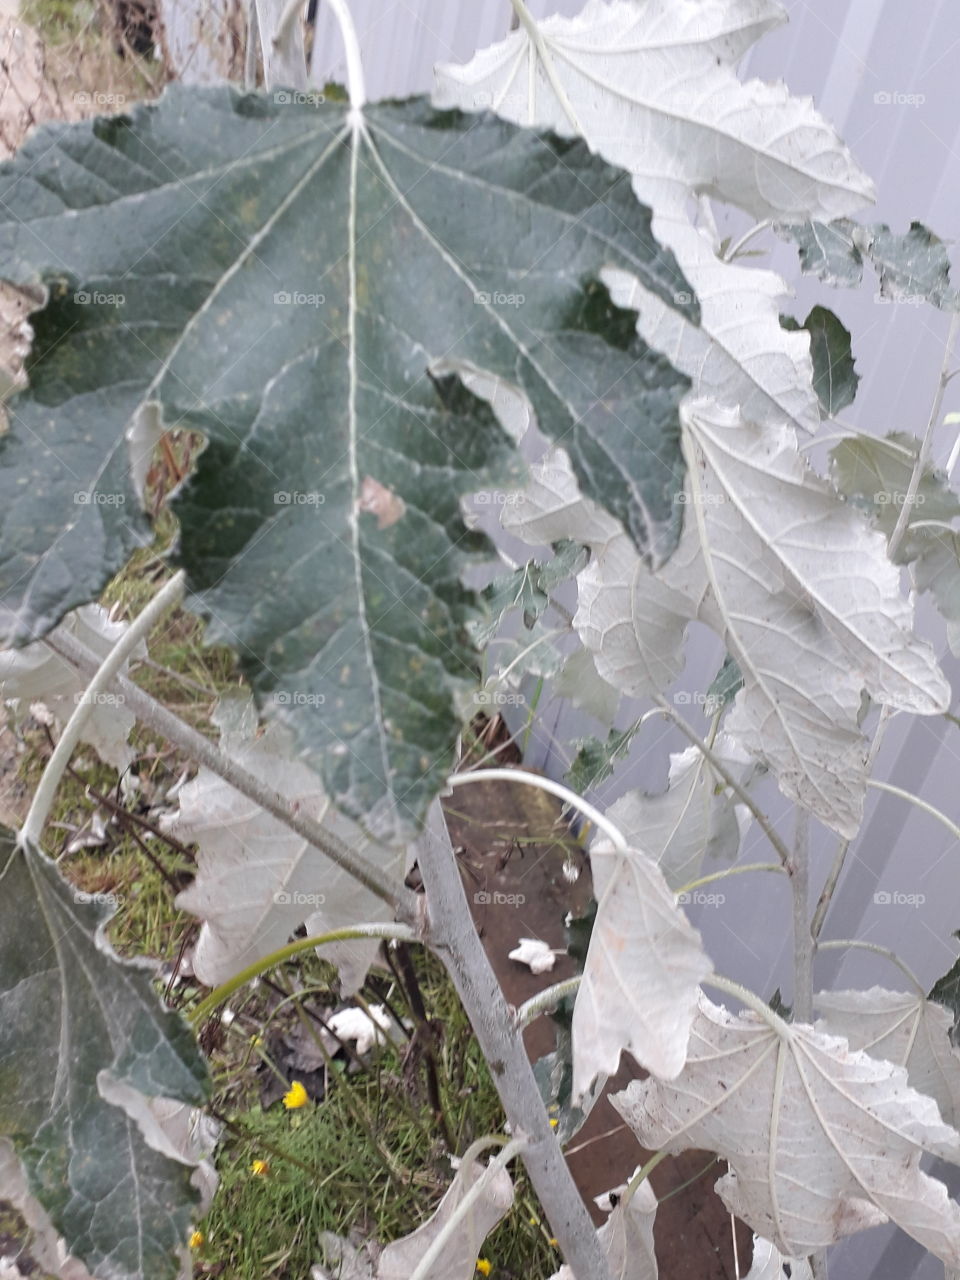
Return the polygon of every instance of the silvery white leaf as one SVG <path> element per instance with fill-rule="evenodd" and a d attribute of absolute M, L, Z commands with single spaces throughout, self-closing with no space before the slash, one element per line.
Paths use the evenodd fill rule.
<path fill-rule="evenodd" d="M 205 768 L 179 791 L 179 812 L 161 819 L 161 826 L 182 841 L 199 843 L 198 870 L 195 882 L 178 896 L 177 905 L 204 920 L 192 963 L 199 978 L 212 987 L 284 944 L 301 923 L 312 936 L 345 926 L 387 918 L 388 907 L 290 829 Z M 329 802 L 318 776 L 288 753 L 282 731 L 272 726 L 256 739 L 249 737 L 256 715 L 250 709 L 233 724 L 225 722 L 222 749 L 284 797 L 385 868 L 402 868 L 403 851 L 384 848 L 369 840 L 357 825 L 340 815 Z M 378 948 L 378 941 L 363 939 L 324 947 L 322 954 L 339 967 L 344 995 L 359 989 Z"/>
<path fill-rule="evenodd" d="M 26 708 L 34 700 L 40 700 L 61 724 L 65 724 L 75 709 L 80 696 L 90 680 L 70 664 L 39 641 L 24 647 L 0 652 L 0 697 Z M 82 740 L 94 748 L 102 760 L 123 772 L 135 755 L 127 740 L 136 719 L 124 705 L 123 696 L 107 690 L 98 696 L 83 731 Z M 62 631 L 80 641 L 99 658 L 105 657 L 128 628 L 126 623 L 110 621 L 107 611 L 97 604 L 91 604 L 72 611 L 52 633 L 52 638 Z M 140 644 L 128 662 L 147 658 L 146 645 Z"/>
<path fill-rule="evenodd" d="M 863 1050 L 872 1056 L 905 1067 L 911 1087 L 935 1100 L 946 1123 L 956 1128 L 960 1119 L 960 1054 L 950 1041 L 949 1034 L 953 1024 L 953 1017 L 942 1005 L 926 999 L 919 993 L 900 992 L 874 987 L 865 991 L 846 990 L 817 993 L 815 1003 L 822 1016 L 816 1025 L 830 1035 L 844 1036 L 853 1050 Z"/>
<path fill-rule="evenodd" d="M 597 1075 L 615 1074 L 624 1048 L 640 1065 L 659 1076 L 671 1078 L 682 1071 L 701 980 L 713 970 L 697 931 L 678 907 L 664 876 L 651 858 L 633 846 L 623 855 L 611 847 L 591 849 L 594 890 L 598 905 L 572 1020 L 573 1056 L 573 1099 L 579 1103 Z"/>
<path fill-rule="evenodd" d="M 648 1181 L 638 1186 L 626 1208 L 619 1204 L 614 1207 L 608 1219 L 599 1229 L 598 1236 L 608 1260 L 613 1280 L 657 1280 L 658 1272 L 654 1248 L 653 1228 L 658 1203 Z M 573 1273 L 565 1264 L 550 1280 L 574 1280 Z M 622 1193 L 627 1189 L 625 1185 L 606 1195 Z"/>
<path fill-rule="evenodd" d="M 950 1198 L 944 1185 L 921 1170 L 924 1152 L 955 1162 L 960 1161 L 960 1134 L 942 1122 L 935 1102 L 909 1086 L 905 1069 L 848 1048 L 847 1042 L 802 1024 L 773 1023 L 749 1013 L 736 1016 L 701 996 L 684 1069 L 672 1082 L 650 1078 L 632 1083 L 611 1101 L 647 1149 L 674 1152 L 692 1147 L 715 1151 L 730 1168 L 716 1186 L 726 1205 L 787 1257 L 806 1256 L 864 1228 L 891 1220 L 951 1267 L 960 1266 L 960 1208 Z"/>

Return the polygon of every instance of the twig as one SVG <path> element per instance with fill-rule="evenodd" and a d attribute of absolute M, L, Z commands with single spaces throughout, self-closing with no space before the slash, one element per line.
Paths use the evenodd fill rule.
<path fill-rule="evenodd" d="M 123 695 L 126 705 L 140 721 L 164 737 L 197 763 L 207 768 L 302 837 L 382 900 L 396 906 L 401 918 L 411 921 L 417 917 L 417 897 L 405 888 L 398 879 L 382 871 L 311 817 L 296 809 L 283 797 L 218 749 L 211 741 L 174 715 L 139 687 L 123 677 L 114 677 L 112 684 Z M 45 644 L 83 673 L 98 665 L 95 655 L 73 636 L 60 632 L 46 637 Z"/>
<path fill-rule="evenodd" d="M 523 1159 L 534 1192 L 538 1197 L 565 1259 L 576 1280 L 612 1280 L 609 1263 L 552 1128 L 521 1038 L 515 1031 L 514 1020 L 473 923 L 440 806 L 437 802 L 430 811 L 427 828 L 418 844 L 418 858 L 426 887 L 431 943 L 444 962 L 468 1016 L 513 1132 L 529 1135 Z"/>
<path fill-rule="evenodd" d="M 18 839 L 19 844 L 30 843 L 38 846 L 59 784 L 99 696 L 110 688 L 124 664 L 162 616 L 180 600 L 184 592 L 185 575 L 181 571 L 169 580 L 124 632 L 101 663 L 91 654 L 93 670 L 91 678 L 65 728 L 56 747 L 46 765 Z"/>

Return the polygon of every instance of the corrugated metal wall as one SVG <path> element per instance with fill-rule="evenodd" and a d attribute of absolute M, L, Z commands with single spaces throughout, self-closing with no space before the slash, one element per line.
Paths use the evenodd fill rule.
<path fill-rule="evenodd" d="M 810 93 L 878 184 L 877 216 L 899 229 L 919 218 L 948 240 L 957 234 L 960 199 L 960 5 L 943 0 L 785 0 L 791 23 L 767 37 L 747 58 L 747 73 L 769 79 L 784 78 L 795 93 Z M 958 951 L 951 933 L 960 927 L 960 850 L 942 825 L 891 796 L 871 794 L 861 837 L 851 854 L 824 932 L 826 937 L 863 939 L 894 947 L 926 984 L 950 967 Z M 794 252 L 778 245 L 771 262 L 797 290 L 796 303 L 787 307 L 802 317 L 815 299 L 834 308 L 854 335 L 854 349 L 863 381 L 857 403 L 843 419 L 878 435 L 896 429 L 921 432 L 925 425 L 943 353 L 946 318 L 928 307 L 878 305 L 869 286 L 855 294 L 829 291 L 800 279 Z M 434 62 L 467 59 L 474 49 L 506 35 L 511 15 L 507 0 L 459 3 L 447 0 L 353 0 L 371 97 L 429 91 Z M 789 906 L 786 885 L 777 877 L 743 876 L 727 881 L 723 906 L 701 908 L 698 922 L 720 971 L 768 993 L 778 984 L 790 997 Z M 922 794 L 954 819 L 960 819 L 960 730 L 945 721 L 900 717 L 888 732 L 876 776 Z M 830 1257 L 833 1280 L 935 1280 L 943 1269 L 905 1236 L 878 1229 L 839 1246 Z M 531 761 L 562 777 L 572 739 L 596 728 L 547 702 L 531 739 Z M 872 954 L 829 951 L 818 960 L 817 979 L 822 985 L 904 985 L 899 972 Z M 651 723 L 632 753 L 629 783 L 659 790 L 665 780 L 665 746 L 685 746 L 678 734 Z M 691 637 L 683 688 L 705 690 L 722 657 L 722 647 L 701 630 Z M 321 5 L 316 40 L 319 77 L 344 78 L 339 34 Z M 813 892 L 818 893 L 834 856 L 835 839 L 821 829 L 814 834 Z M 772 786 L 761 792 L 785 837 L 791 837 L 793 817 Z M 579 10 L 580 0 L 529 0 L 535 16 Z M 922 601 L 919 622 L 946 655 L 942 627 Z M 919 907 L 874 903 L 877 891 L 925 896 Z M 745 841 L 743 860 L 768 859 L 762 837 L 755 829 Z M 948 389 L 944 410 L 960 409 L 960 380 Z M 947 654 L 943 663 L 956 689 L 960 689 L 960 665 Z M 936 454 L 945 461 L 955 428 L 944 428 Z M 600 799 L 613 799 L 617 790 L 601 789 Z"/>

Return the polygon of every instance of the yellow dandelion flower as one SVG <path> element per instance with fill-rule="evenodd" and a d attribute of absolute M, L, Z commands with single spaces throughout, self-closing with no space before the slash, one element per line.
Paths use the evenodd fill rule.
<path fill-rule="evenodd" d="M 189 1247 L 192 1249 L 198 1249 L 203 1245 L 205 1238 L 203 1233 L 198 1230 L 194 1230 L 189 1239 Z"/>
<path fill-rule="evenodd" d="M 283 1104 L 288 1109 L 297 1109 L 306 1105 L 309 1100 L 305 1086 L 299 1080 L 294 1080 L 289 1089 L 283 1097 Z"/>
<path fill-rule="evenodd" d="M 477 1259 L 476 1266 L 476 1271 L 485 1277 L 490 1275 L 492 1271 L 492 1263 L 486 1258 L 481 1257 Z"/>
<path fill-rule="evenodd" d="M 558 1127 L 559 1121 L 557 1118 L 551 1118 L 549 1122 L 551 1127 L 555 1129 Z"/>
<path fill-rule="evenodd" d="M 547 1240 L 548 1245 L 554 1248 L 558 1247 L 558 1241 L 556 1237 L 551 1237 Z"/>
<path fill-rule="evenodd" d="M 255 1159 L 250 1166 L 251 1172 L 254 1176 L 263 1177 L 267 1175 L 269 1171 L 269 1166 L 268 1162 L 262 1159 Z"/>

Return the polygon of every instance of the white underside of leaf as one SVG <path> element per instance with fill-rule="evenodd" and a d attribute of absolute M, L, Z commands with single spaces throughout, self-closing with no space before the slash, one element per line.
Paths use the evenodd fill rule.
<path fill-rule="evenodd" d="M 283 824 L 207 770 L 203 769 L 179 791 L 179 812 L 162 825 L 182 841 L 199 843 L 197 879 L 177 898 L 177 905 L 204 920 L 192 963 L 199 979 L 213 987 L 283 945 L 298 926 L 305 923 L 309 936 L 387 918 L 389 910 L 383 902 Z M 234 759 L 350 845 L 365 852 L 383 867 L 402 867 L 403 851 L 382 849 L 332 807 L 316 774 L 285 752 L 282 732 L 269 727 L 258 740 L 249 739 L 249 726 L 224 735 L 223 747 Z M 324 946 L 321 955 L 338 966 L 343 994 L 352 994 L 361 984 L 380 944 L 373 938 Z"/>
<path fill-rule="evenodd" d="M 632 847 L 624 855 L 601 847 L 591 849 L 591 864 L 598 907 L 572 1019 L 574 1101 L 582 1098 L 597 1075 L 614 1075 L 625 1048 L 641 1066 L 667 1079 L 680 1073 L 685 1059 L 690 1026 L 695 1015 L 699 984 L 713 969 L 701 945 L 700 936 L 681 911 L 661 871 L 647 855 Z"/>
<path fill-rule="evenodd" d="M 789 1280 L 812 1280 L 813 1274 L 807 1259 L 784 1258 L 772 1243 L 755 1235 L 751 1270 L 744 1280 L 788 1280 L 785 1265 L 790 1267 Z"/>
<path fill-rule="evenodd" d="M 0 695 L 5 700 L 16 700 L 19 708 L 27 708 L 32 701 L 41 700 L 61 724 L 65 724 L 75 709 L 79 696 L 90 681 L 39 640 L 25 647 L 0 651 Z M 108 692 L 96 702 L 84 726 L 82 740 L 92 746 L 103 761 L 122 771 L 132 762 L 135 753 L 127 742 L 136 718 L 123 704 L 123 700 Z M 126 623 L 110 621 L 106 610 L 94 603 L 68 613 L 52 634 L 62 631 L 79 640 L 100 658 L 104 658 L 127 628 Z M 141 643 L 130 661 L 136 661 L 147 657 L 146 647 Z"/>
<path fill-rule="evenodd" d="M 848 1048 L 846 1042 L 803 1025 L 775 1028 L 751 1014 L 735 1016 L 701 996 L 685 1068 L 676 1079 L 635 1082 L 611 1100 L 648 1149 L 674 1152 L 688 1148 L 712 1150 L 728 1161 L 729 1171 L 716 1185 L 727 1206 L 787 1257 L 805 1256 L 867 1226 L 890 1219 L 951 1267 L 960 1265 L 960 1208 L 950 1199 L 943 1184 L 920 1170 L 923 1153 L 960 1161 L 960 1134 L 943 1123 L 935 1103 L 909 1086 L 905 1070 Z"/>
<path fill-rule="evenodd" d="M 900 594 L 898 570 L 886 558 L 884 539 L 803 462 L 790 427 L 759 429 L 738 414 L 708 401 L 692 401 L 682 406 L 683 440 L 691 480 L 690 513 L 697 526 L 711 590 L 711 622 L 740 666 L 745 682 L 725 727 L 750 753 L 772 765 L 782 789 L 843 835 L 852 836 L 859 826 L 864 786 L 862 737 L 856 724 L 862 688 L 875 699 L 917 714 L 938 714 L 949 706 L 950 690 L 928 647 L 912 636 L 912 608 Z"/>
<path fill-rule="evenodd" d="M 960 1055 L 948 1037 L 954 1019 L 944 1007 L 916 993 L 904 993 L 875 987 L 865 991 L 845 990 L 818 993 L 815 1002 L 821 1017 L 816 1025 L 827 1033 L 845 1037 L 852 1048 L 906 1068 L 911 1086 L 936 1101 L 944 1122 L 956 1128 L 960 1117 Z"/>
<path fill-rule="evenodd" d="M 417 1265 L 477 1178 L 485 1177 L 485 1185 L 477 1201 L 441 1250 L 440 1254 L 425 1275 L 424 1280 L 473 1280 L 478 1256 L 485 1238 L 509 1211 L 515 1198 L 512 1180 L 503 1167 L 490 1175 L 482 1166 L 462 1165 L 434 1214 L 418 1230 L 387 1246 L 380 1257 L 376 1274 L 377 1280 L 408 1280 Z"/>
<path fill-rule="evenodd" d="M 705 856 L 732 862 L 739 851 L 740 833 L 736 804 L 702 753 L 694 746 L 682 752 L 671 754 L 667 791 L 653 796 L 639 790 L 631 791 L 620 797 L 607 811 L 607 815 L 631 844 L 641 844 L 658 865 L 671 889 L 676 891 L 699 876 Z M 745 757 L 728 734 L 719 734 L 713 749 L 736 776 L 742 774 Z M 611 851 L 609 843 L 604 837 L 598 837 L 593 848 Z"/>
<path fill-rule="evenodd" d="M 733 67 L 752 42 L 785 17 L 780 7 L 765 0 L 652 0 L 640 6 L 630 0 L 589 0 L 576 18 L 553 16 L 538 24 L 538 45 L 522 27 L 463 66 L 438 66 L 435 100 L 467 110 L 489 107 L 515 123 L 549 127 L 564 135 L 579 133 L 604 157 L 632 172 L 637 197 L 654 210 L 653 233 L 672 250 L 701 303 L 700 327 L 679 318 L 643 290 L 613 289 L 616 302 L 640 308 L 639 331 L 646 341 L 694 379 L 694 391 L 740 407 L 757 423 L 791 421 L 799 430 L 814 431 L 820 421 L 806 334 L 781 329 L 778 300 L 787 290 L 777 275 L 725 263 L 690 221 L 686 205 L 692 194 L 729 201 L 759 218 L 827 220 L 850 213 L 873 198 L 873 186 L 808 98 L 792 98 L 783 84 L 740 83 Z"/>
<path fill-rule="evenodd" d="M 605 1223 L 599 1228 L 598 1237 L 606 1255 L 613 1280 L 657 1280 L 658 1272 L 654 1248 L 654 1223 L 658 1204 L 649 1182 L 642 1182 L 636 1189 L 626 1208 L 619 1204 L 614 1207 Z M 550 1280 L 574 1280 L 573 1273 L 565 1264 Z M 616 1189 L 617 1194 L 622 1194 L 626 1189 L 625 1185 Z"/>

